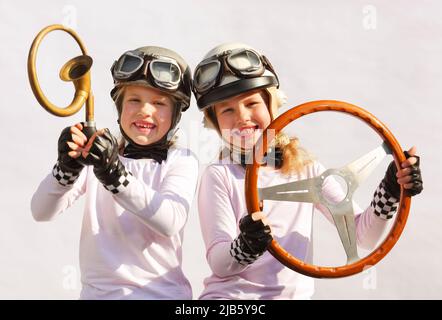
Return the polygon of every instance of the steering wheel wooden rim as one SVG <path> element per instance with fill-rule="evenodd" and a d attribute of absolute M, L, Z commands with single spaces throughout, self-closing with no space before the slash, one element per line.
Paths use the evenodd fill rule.
<path fill-rule="evenodd" d="M 267 149 L 267 138 L 269 135 L 269 130 L 273 130 L 272 134 L 276 135 L 286 126 L 290 123 L 303 116 L 317 112 L 330 111 L 345 113 L 355 117 L 361 120 L 370 126 L 383 140 L 387 145 L 391 151 L 397 168 L 400 169 L 400 164 L 406 159 L 400 144 L 388 128 L 372 114 L 361 108 L 346 102 L 331 100 L 319 100 L 305 103 L 292 108 L 281 115 L 270 124 L 263 133 L 261 138 L 254 147 L 254 155 L 252 164 L 247 165 L 245 179 L 245 193 L 247 209 L 249 214 L 258 211 L 263 211 L 259 200 L 257 183 L 258 181 L 258 173 L 264 154 Z M 289 254 L 274 238 L 268 250 L 276 259 L 289 268 L 304 275 L 317 278 L 336 278 L 348 276 L 359 273 L 376 264 L 391 250 L 398 240 L 405 226 L 408 216 L 412 198 L 405 193 L 403 187 L 401 187 L 401 194 L 399 202 L 397 216 L 393 226 L 383 242 L 371 253 L 367 256 L 351 264 L 337 267 L 325 267 L 308 264 Z"/>

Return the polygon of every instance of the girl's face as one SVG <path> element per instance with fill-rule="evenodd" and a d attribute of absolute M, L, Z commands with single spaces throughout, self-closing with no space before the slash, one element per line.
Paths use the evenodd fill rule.
<path fill-rule="evenodd" d="M 121 127 L 131 140 L 140 145 L 148 145 L 158 141 L 167 133 L 171 126 L 174 104 L 171 98 L 167 95 L 158 90 L 151 88 L 139 86 L 127 86 L 124 90 L 124 96 L 122 106 L 122 111 L 120 121 Z"/>
<path fill-rule="evenodd" d="M 252 148 L 265 128 L 271 123 L 271 118 L 267 106 L 268 102 L 264 93 L 257 90 L 245 93 L 215 104 L 215 113 L 223 139 L 236 146 L 247 150 Z"/>

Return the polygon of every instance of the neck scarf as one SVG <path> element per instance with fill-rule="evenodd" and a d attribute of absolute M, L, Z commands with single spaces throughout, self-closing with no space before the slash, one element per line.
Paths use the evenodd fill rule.
<path fill-rule="evenodd" d="M 153 159 L 160 164 L 167 159 L 168 150 L 171 143 L 167 139 L 167 133 L 163 138 L 156 142 L 150 145 L 146 146 L 142 146 L 135 143 L 126 137 L 122 130 L 123 135 L 128 142 L 123 151 L 123 156 L 128 158 L 137 159 Z"/>

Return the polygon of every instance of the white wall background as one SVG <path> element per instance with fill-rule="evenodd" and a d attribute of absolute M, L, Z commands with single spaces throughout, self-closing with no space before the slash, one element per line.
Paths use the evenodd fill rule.
<path fill-rule="evenodd" d="M 409 221 L 400 240 L 392 252 L 371 271 L 345 279 L 316 281 L 315 299 L 442 299 L 441 212 L 439 203 L 442 174 L 440 165 L 441 152 L 442 108 L 442 4 L 438 1 L 291 1 L 260 2 L 255 0 L 233 1 L 109 1 L 105 2 L 40 0 L 36 2 L 0 0 L 0 91 L 1 174 L 0 299 L 76 299 L 79 294 L 78 246 L 82 216 L 82 201 L 51 223 L 35 223 L 31 217 L 30 200 L 41 179 L 49 172 L 56 158 L 56 142 L 63 127 L 85 119 L 82 112 L 68 118 L 54 117 L 40 107 L 32 94 L 26 75 L 26 59 L 31 42 L 39 30 L 49 24 L 63 23 L 76 28 L 93 58 L 92 84 L 95 95 L 96 116 L 98 127 L 109 127 L 116 133 L 116 115 L 109 94 L 112 84 L 109 67 L 123 51 L 145 45 L 158 45 L 172 48 L 184 56 L 193 67 L 208 50 L 221 42 L 242 41 L 256 47 L 268 56 L 279 74 L 283 90 L 289 95 L 289 106 L 316 99 L 336 99 L 350 102 L 367 109 L 388 125 L 405 148 L 416 144 L 421 155 L 425 192 L 413 200 Z M 46 93 L 55 104 L 66 105 L 72 97 L 72 88 L 58 80 L 58 70 L 65 61 L 80 52 L 66 34 L 55 33 L 47 37 L 39 52 L 39 76 Z M 196 209 L 193 207 L 186 231 L 184 251 L 184 269 L 193 286 L 195 299 L 202 288 L 202 280 L 208 273 Z M 203 167 L 214 151 L 212 136 L 200 128 L 201 116 L 194 103 L 182 119 L 182 134 L 190 147 L 199 155 Z M 361 138 L 333 125 L 332 118 L 323 117 L 320 123 L 356 139 L 363 150 L 369 151 L 373 146 Z M 344 164 L 355 157 L 345 148 L 336 156 Z M 319 221 L 319 231 L 328 232 L 329 228 Z"/>

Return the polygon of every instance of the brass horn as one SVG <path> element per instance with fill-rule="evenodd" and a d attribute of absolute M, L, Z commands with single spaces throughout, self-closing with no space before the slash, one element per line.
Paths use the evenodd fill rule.
<path fill-rule="evenodd" d="M 93 61 L 91 57 L 87 55 L 86 49 L 83 43 L 79 37 L 73 30 L 62 25 L 50 25 L 39 32 L 33 42 L 28 55 L 27 68 L 29 81 L 33 92 L 39 104 L 52 114 L 63 117 L 69 116 L 74 114 L 80 110 L 82 106 L 86 103 L 86 120 L 83 131 L 89 138 L 95 130 L 94 113 L 94 106 L 93 95 L 91 89 L 90 70 Z M 75 88 L 75 94 L 71 104 L 64 108 L 60 108 L 50 102 L 44 94 L 39 84 L 36 72 L 36 58 L 38 48 L 42 40 L 46 35 L 55 30 L 59 30 L 64 31 L 71 35 L 76 41 L 80 47 L 82 54 L 70 60 L 64 64 L 60 71 L 60 79 L 64 81 L 72 81 Z"/>

